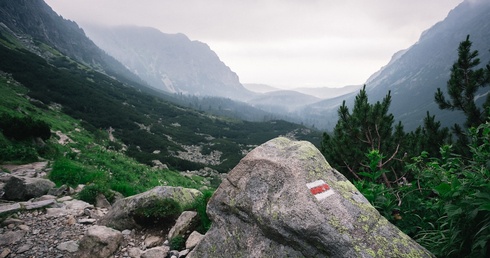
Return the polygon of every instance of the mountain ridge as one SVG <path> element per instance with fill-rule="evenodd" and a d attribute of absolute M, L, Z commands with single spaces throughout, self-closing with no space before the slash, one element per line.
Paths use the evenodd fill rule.
<path fill-rule="evenodd" d="M 422 33 L 419 40 L 408 49 L 395 53 L 389 63 L 374 74 L 367 80 L 366 89 L 370 102 L 381 101 L 390 90 L 392 98 L 390 109 L 396 120 L 401 121 L 407 131 L 413 130 L 422 124 L 427 111 L 441 121 L 443 126 L 451 126 L 455 123 L 461 123 L 464 118 L 463 113 L 456 111 L 440 110 L 434 100 L 434 95 L 438 87 L 446 92 L 446 85 L 449 78 L 451 65 L 457 60 L 457 50 L 459 43 L 469 35 L 473 45 L 472 49 L 479 51 L 482 65 L 486 65 L 490 60 L 489 48 L 490 44 L 490 2 L 481 0 L 466 0 L 449 12 L 448 16 Z M 329 100 L 316 103 L 304 108 L 302 112 L 316 117 L 318 122 L 322 123 L 320 127 L 331 130 L 335 124 L 324 121 L 337 118 L 337 110 L 331 107 L 338 107 L 344 99 L 349 107 L 353 106 L 355 95 L 351 95 L 339 100 L 336 106 Z"/>
<path fill-rule="evenodd" d="M 109 27 L 90 24 L 84 24 L 83 27 L 89 37 L 100 47 L 120 61 L 146 81 L 154 88 L 172 93 L 180 93 L 188 95 L 226 97 L 237 100 L 242 100 L 244 96 L 253 94 L 244 88 L 239 81 L 238 75 L 222 62 L 216 54 L 207 44 L 195 40 L 191 41 L 187 36 L 181 33 L 177 34 L 166 34 L 154 28 L 125 25 Z"/>

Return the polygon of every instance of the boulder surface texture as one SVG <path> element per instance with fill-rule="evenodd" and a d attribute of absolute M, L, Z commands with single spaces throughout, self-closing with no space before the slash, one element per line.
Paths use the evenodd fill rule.
<path fill-rule="evenodd" d="M 310 142 L 294 141 L 281 137 L 267 142 L 250 152 L 227 176 L 208 203 L 208 213 L 213 223 L 209 231 L 188 257 L 414 257 L 433 257 L 433 255 L 385 219 L 345 177 L 330 166 L 319 151 Z"/>
<path fill-rule="evenodd" d="M 32 198 L 39 197 L 46 194 L 51 188 L 55 187 L 55 184 L 49 180 L 40 178 L 33 178 L 18 176 L 11 176 L 9 180 L 6 183 L 4 187 L 5 194 L 3 198 L 7 200 L 18 201 L 26 201 Z"/>

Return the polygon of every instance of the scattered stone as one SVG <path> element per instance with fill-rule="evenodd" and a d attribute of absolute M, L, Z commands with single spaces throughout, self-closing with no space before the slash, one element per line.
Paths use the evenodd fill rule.
<path fill-rule="evenodd" d="M 160 160 L 152 160 L 153 166 L 153 168 L 158 169 L 164 170 L 168 170 L 169 169 L 167 165 L 162 163 Z"/>
<path fill-rule="evenodd" d="M 24 221 L 19 219 L 13 218 L 8 218 L 4 220 L 1 224 L 3 226 L 10 225 L 8 224 L 13 224 L 17 225 L 25 223 L 24 222 Z"/>
<path fill-rule="evenodd" d="M 121 232 L 104 226 L 91 226 L 87 231 L 84 237 L 80 241 L 79 245 L 79 249 L 76 256 L 82 258 L 89 258 L 108 257 L 114 254 L 120 245 L 123 239 Z"/>
<path fill-rule="evenodd" d="M 26 233 L 26 231 L 19 230 L 21 231 L 10 231 L 6 233 L 2 234 L 0 234 L 0 246 L 5 246 L 14 244 L 21 240 L 25 235 Z"/>
<path fill-rule="evenodd" d="M 56 248 L 63 251 L 67 251 L 71 253 L 77 252 L 79 248 L 79 245 L 77 241 L 72 240 L 58 244 Z"/>
<path fill-rule="evenodd" d="M 78 223 L 83 224 L 94 224 L 96 221 L 96 219 L 80 219 L 79 218 Z"/>
<path fill-rule="evenodd" d="M 57 197 L 49 194 L 46 195 L 44 195 L 40 197 L 34 199 L 33 201 L 37 202 L 40 201 L 51 200 L 55 200 L 56 198 Z"/>
<path fill-rule="evenodd" d="M 72 225 L 76 223 L 77 222 L 74 216 L 73 215 L 69 215 L 66 220 L 66 224 L 68 225 Z"/>
<path fill-rule="evenodd" d="M 193 249 L 203 238 L 205 236 L 196 231 L 193 231 L 188 238 L 185 244 L 185 248 L 188 249 Z"/>
<path fill-rule="evenodd" d="M 9 256 L 11 252 L 12 251 L 8 248 L 4 248 L 2 252 L 0 254 L 0 258 L 5 258 Z"/>
<path fill-rule="evenodd" d="M 156 246 L 162 243 L 163 239 L 161 237 L 155 236 L 148 236 L 144 241 L 145 247 L 147 248 L 151 248 Z"/>
<path fill-rule="evenodd" d="M 75 193 L 80 193 L 82 191 L 85 186 L 86 185 L 80 184 L 73 190 L 73 193 L 77 194 Z"/>
<path fill-rule="evenodd" d="M 138 248 L 134 247 L 130 247 L 128 250 L 128 256 L 132 258 L 140 258 L 142 253 L 142 251 Z"/>
<path fill-rule="evenodd" d="M 24 244 L 22 245 L 17 249 L 16 254 L 20 254 L 24 253 L 30 249 L 32 248 L 32 246 L 28 244 Z"/>
<path fill-rule="evenodd" d="M 208 203 L 207 211 L 213 223 L 210 229 L 202 240 L 187 257 L 191 258 L 202 257 L 213 257 L 217 254 L 225 254 L 229 257 L 345 257 L 434 257 L 427 250 L 411 239 L 388 221 L 364 198 L 355 197 L 362 202 L 355 200 L 351 197 L 359 192 L 344 176 L 329 165 L 323 156 L 311 143 L 303 141 L 292 141 L 284 137 L 280 137 L 267 142 L 251 151 L 227 176 Z"/>
<path fill-rule="evenodd" d="M 29 231 L 30 229 L 30 227 L 26 225 L 20 225 L 17 227 L 21 230 L 25 231 Z"/>
<path fill-rule="evenodd" d="M 0 205 L 0 215 L 3 214 L 13 212 L 15 212 L 21 209 L 22 208 L 20 204 L 18 203 L 12 203 L 14 204 Z"/>
<path fill-rule="evenodd" d="M 141 254 L 141 258 L 157 258 L 166 257 L 169 251 L 169 248 L 164 246 L 159 246 L 161 247 L 156 247 L 149 249 L 145 251 Z"/>
<path fill-rule="evenodd" d="M 73 200 L 74 199 L 70 196 L 65 196 L 63 197 L 62 197 L 58 199 L 57 198 L 57 202 L 64 202 Z"/>
<path fill-rule="evenodd" d="M 111 206 L 111 204 L 109 202 L 103 194 L 98 194 L 96 198 L 96 202 L 95 207 L 104 208 L 110 208 Z"/>
<path fill-rule="evenodd" d="M 82 212 L 83 214 L 84 209 L 88 208 L 93 210 L 94 206 L 86 202 L 79 200 L 77 200 L 73 199 L 75 200 L 65 201 L 64 204 L 67 210 L 78 210 Z"/>
<path fill-rule="evenodd" d="M 49 206 L 55 203 L 56 201 L 53 199 L 49 199 L 47 200 L 40 201 L 34 202 L 22 202 L 21 205 L 23 205 L 26 210 L 38 209 L 44 207 Z"/>
<path fill-rule="evenodd" d="M 180 251 L 178 257 L 184 257 L 191 251 L 189 249 L 185 249 L 185 250 Z"/>
<path fill-rule="evenodd" d="M 37 162 L 21 165 L 2 165 L 2 167 L 8 171 L 10 171 L 11 175 L 18 176 L 34 178 L 38 177 L 38 178 L 46 176 L 46 173 L 48 164 L 47 160 L 42 162 Z"/>
<path fill-rule="evenodd" d="M 124 235 L 131 235 L 132 231 L 127 229 L 125 230 L 123 230 L 122 233 Z"/>
<path fill-rule="evenodd" d="M 58 197 L 63 196 L 69 194 L 70 190 L 70 186 L 69 188 L 67 185 L 63 185 L 58 188 L 53 188 L 48 191 L 48 194 L 51 195 Z"/>
<path fill-rule="evenodd" d="M 46 217 L 48 218 L 64 216 L 68 214 L 70 212 L 64 207 L 60 208 L 47 208 L 46 211 Z"/>
<path fill-rule="evenodd" d="M 179 217 L 174 225 L 169 232 L 168 237 L 168 239 L 171 239 L 175 237 L 180 235 L 184 235 L 186 231 L 190 230 L 192 227 L 196 225 L 198 219 L 197 212 L 193 211 L 184 211 Z"/>

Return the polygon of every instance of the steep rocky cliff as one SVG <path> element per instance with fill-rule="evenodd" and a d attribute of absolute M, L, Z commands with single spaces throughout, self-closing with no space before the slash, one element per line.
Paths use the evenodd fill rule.
<path fill-rule="evenodd" d="M 216 54 L 207 44 L 197 41 L 192 41 L 183 34 L 165 34 L 154 28 L 130 26 L 106 27 L 91 25 L 83 25 L 89 37 L 99 46 L 113 56 L 154 87 L 168 92 L 202 96 L 217 96 L 235 99 L 242 99 L 252 94 L 241 85 L 237 74 L 222 62 Z"/>
<path fill-rule="evenodd" d="M 42 43 L 53 46 L 61 53 L 110 75 L 114 75 L 134 82 L 143 83 L 139 78 L 130 72 L 121 64 L 113 58 L 102 51 L 89 39 L 85 35 L 83 31 L 75 22 L 67 20 L 57 14 L 42 0 L 26 0 L 6 1 L 0 1 L 0 22 L 4 28 L 14 32 L 17 37 L 21 38 L 25 46 L 32 51 L 36 52 L 46 58 L 50 58 L 50 53 L 42 51 Z"/>

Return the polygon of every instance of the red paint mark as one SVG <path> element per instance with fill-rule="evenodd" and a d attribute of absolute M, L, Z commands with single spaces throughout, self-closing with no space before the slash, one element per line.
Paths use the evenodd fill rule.
<path fill-rule="evenodd" d="M 313 195 L 319 194 L 323 192 L 327 191 L 331 188 L 326 184 L 327 183 L 323 184 L 322 185 L 311 188 L 310 191 Z"/>

